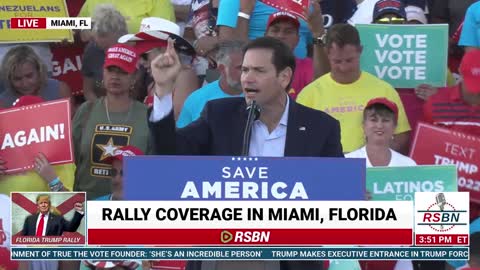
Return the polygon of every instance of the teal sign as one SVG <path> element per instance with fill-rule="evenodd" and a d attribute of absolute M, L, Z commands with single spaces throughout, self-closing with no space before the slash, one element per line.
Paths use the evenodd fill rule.
<path fill-rule="evenodd" d="M 446 86 L 447 70 L 448 38 L 448 25 L 399 25 L 372 24 L 368 25 L 357 25 L 363 47 L 361 59 L 361 66 L 363 70 L 368 72 L 389 83 L 396 88 L 414 88 L 421 84 L 428 84 L 439 87 Z"/>
<path fill-rule="evenodd" d="M 367 182 L 366 190 L 370 193 L 372 200 L 381 200 L 385 201 L 400 200 L 414 200 L 414 192 L 457 192 L 457 174 L 456 167 L 452 165 L 444 166 L 433 166 L 390 167 L 377 167 L 367 168 L 366 184 Z"/>

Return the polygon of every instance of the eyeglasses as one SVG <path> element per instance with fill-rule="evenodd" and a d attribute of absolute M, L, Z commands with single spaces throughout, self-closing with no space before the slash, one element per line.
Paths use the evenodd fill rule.
<path fill-rule="evenodd" d="M 112 168 L 111 171 L 111 175 L 112 177 L 116 177 L 117 175 L 121 175 L 119 176 L 123 177 L 123 170 L 119 170 Z"/>
<path fill-rule="evenodd" d="M 405 20 L 404 18 L 393 17 L 389 18 L 390 17 L 386 17 L 379 19 L 375 21 L 375 23 L 380 24 L 402 24 L 406 21 Z"/>

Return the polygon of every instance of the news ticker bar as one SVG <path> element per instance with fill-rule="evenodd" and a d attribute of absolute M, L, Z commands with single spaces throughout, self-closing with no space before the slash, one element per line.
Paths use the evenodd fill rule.
<path fill-rule="evenodd" d="M 145 248 L 123 247 L 107 247 L 95 248 L 91 247 L 79 248 L 26 248 L 12 247 L 11 254 L 12 260 L 138 260 L 353 260 L 465 260 L 469 260 L 469 247 L 441 247 L 425 248 L 401 247 L 397 248 L 383 247 L 228 247 L 218 248 L 214 247 L 202 248 L 181 247 Z"/>

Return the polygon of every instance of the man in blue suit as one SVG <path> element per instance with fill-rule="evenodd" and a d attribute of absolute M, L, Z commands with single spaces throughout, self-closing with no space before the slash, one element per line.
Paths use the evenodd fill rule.
<path fill-rule="evenodd" d="M 149 115 L 150 129 L 154 139 L 156 154 L 215 155 L 242 155 L 243 137 L 247 120 L 247 107 L 254 99 L 261 109 L 260 117 L 253 124 L 249 146 L 248 156 L 275 156 L 344 157 L 340 140 L 340 129 L 339 122 L 325 113 L 302 106 L 287 96 L 295 69 L 295 59 L 290 49 L 280 41 L 269 37 L 263 37 L 250 42 L 244 50 L 241 79 L 242 89 L 245 97 L 214 100 L 207 103 L 200 118 L 184 128 L 176 130 L 172 102 L 172 91 L 176 76 L 180 69 L 180 63 L 173 46 L 173 41 L 169 40 L 166 52 L 155 59 L 152 63 L 152 72 L 155 82 L 154 106 Z M 306 261 L 276 262 L 256 262 L 255 264 L 248 262 L 216 262 L 212 263 L 189 262 L 187 269 L 249 269 L 314 270 L 322 269 L 322 262 Z"/>
<path fill-rule="evenodd" d="M 173 83 L 179 68 L 178 58 L 170 42 L 166 52 L 155 59 L 152 63 L 152 72 L 156 83 L 153 109 L 149 115 L 151 131 L 154 137 L 156 154 L 217 155 L 241 155 L 243 136 L 247 119 L 247 107 L 254 99 L 261 109 L 260 118 L 254 122 L 251 135 L 249 156 L 292 156 L 343 157 L 340 139 L 340 129 L 338 121 L 325 113 L 305 107 L 288 98 L 287 94 L 295 69 L 295 59 L 288 47 L 278 40 L 266 36 L 250 42 L 245 48 L 242 66 L 241 83 L 245 97 L 214 100 L 206 104 L 200 118 L 184 128 L 176 130 L 173 116 L 172 97 Z"/>

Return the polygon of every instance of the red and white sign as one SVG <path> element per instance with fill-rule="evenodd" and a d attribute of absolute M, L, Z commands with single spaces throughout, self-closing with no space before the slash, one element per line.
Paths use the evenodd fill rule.
<path fill-rule="evenodd" d="M 15 108 L 4 109 L 0 111 L 0 156 L 7 161 L 7 173 L 13 173 L 33 169 L 35 157 L 38 153 L 43 153 L 51 164 L 63 164 L 70 163 L 74 161 L 72 142 L 71 137 L 71 112 L 69 99 L 62 99 L 53 101 Z"/>
<path fill-rule="evenodd" d="M 91 22 L 91 18 L 87 17 L 58 17 L 40 18 L 18 17 L 16 18 L 10 18 L 10 24 L 12 29 L 91 29 L 92 24 Z"/>
<path fill-rule="evenodd" d="M 471 200 L 480 204 L 480 174 L 479 170 L 480 162 L 480 138 L 475 136 L 423 123 L 419 123 L 417 129 L 411 149 L 410 155 L 418 164 L 425 165 L 456 165 L 458 173 L 458 183 L 459 191 L 469 191 Z"/>
<path fill-rule="evenodd" d="M 69 86 L 71 90 L 73 95 L 83 95 L 83 79 L 81 71 L 82 65 L 82 57 L 84 50 L 84 44 L 81 42 L 74 42 L 76 43 L 66 45 L 52 44 L 50 46 L 53 56 L 52 60 L 53 68 L 52 77 L 58 80 L 65 82 Z"/>
<path fill-rule="evenodd" d="M 469 246 L 469 217 L 469 192 L 415 192 L 415 245 L 420 246 Z"/>
<path fill-rule="evenodd" d="M 304 20 L 306 20 L 306 19 L 303 15 L 303 9 L 304 7 L 308 7 L 309 3 L 309 0 L 259 0 L 262 2 L 277 9 L 291 13 Z"/>
<path fill-rule="evenodd" d="M 413 240 L 413 201 L 391 201 L 387 202 L 363 201 L 224 201 L 220 204 L 215 201 L 127 201 L 88 201 L 86 206 L 89 210 L 87 215 L 88 243 L 95 245 L 173 245 L 200 246 L 249 245 L 362 245 L 411 245 Z"/>

